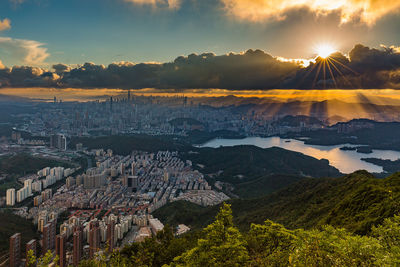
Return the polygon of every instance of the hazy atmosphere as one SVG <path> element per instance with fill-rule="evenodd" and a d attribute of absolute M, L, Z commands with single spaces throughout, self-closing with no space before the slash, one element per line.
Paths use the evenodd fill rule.
<path fill-rule="evenodd" d="M 15 0 L 0 0 L 0 266 L 23 267 L 147 267 L 370 266 L 400 266 L 400 0 Z"/>

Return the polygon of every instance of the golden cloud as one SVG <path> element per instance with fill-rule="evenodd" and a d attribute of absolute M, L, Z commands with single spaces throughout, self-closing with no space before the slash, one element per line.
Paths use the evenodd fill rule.
<path fill-rule="evenodd" d="M 363 22 L 369 25 L 373 24 L 380 18 L 390 13 L 394 13 L 400 11 L 400 1 L 396 0 L 221 0 L 225 9 L 229 14 L 241 19 L 255 22 L 272 19 L 273 20 L 284 20 L 288 11 L 305 7 L 318 14 L 326 14 L 335 11 L 339 11 L 341 15 L 341 22 L 345 23 L 354 19 L 358 19 Z"/>
<path fill-rule="evenodd" d="M 182 0 L 125 0 L 125 2 L 129 2 L 140 5 L 148 5 L 154 7 L 154 8 L 163 7 L 171 9 L 177 9 L 180 7 L 181 1 Z"/>
<path fill-rule="evenodd" d="M 0 49 L 11 55 L 21 63 L 31 65 L 40 65 L 51 55 L 47 52 L 47 48 L 43 47 L 44 44 L 33 40 L 17 39 L 12 38 L 8 37 L 0 37 Z"/>
<path fill-rule="evenodd" d="M 11 28 L 11 22 L 10 20 L 6 18 L 7 19 L 0 20 L 0 31 L 7 30 Z"/>

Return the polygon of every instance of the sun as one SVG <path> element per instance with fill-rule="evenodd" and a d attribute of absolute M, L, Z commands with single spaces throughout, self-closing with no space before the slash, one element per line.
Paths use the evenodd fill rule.
<path fill-rule="evenodd" d="M 333 53 L 337 51 L 336 50 L 331 44 L 321 44 L 317 46 L 316 45 L 315 52 L 316 52 L 318 57 L 320 57 L 324 59 L 328 57 Z"/>

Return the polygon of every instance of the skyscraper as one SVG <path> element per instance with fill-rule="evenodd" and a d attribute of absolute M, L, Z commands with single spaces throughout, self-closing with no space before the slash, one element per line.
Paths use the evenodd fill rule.
<path fill-rule="evenodd" d="M 28 188 L 27 189 L 27 197 L 32 196 L 32 179 L 28 179 L 24 181 L 24 187 Z"/>
<path fill-rule="evenodd" d="M 19 266 L 21 258 L 20 256 L 21 244 L 21 234 L 19 233 L 17 233 L 10 237 L 10 242 L 9 259 L 10 267 L 14 267 Z"/>
<path fill-rule="evenodd" d="M 132 191 L 136 192 L 138 188 L 139 184 L 138 176 L 127 176 L 126 181 L 127 179 L 126 185 L 130 191 Z"/>
<path fill-rule="evenodd" d="M 53 219 L 43 227 L 43 250 L 42 248 L 43 255 L 49 250 L 50 250 L 54 249 L 55 245 L 56 229 L 56 221 L 57 220 Z"/>
<path fill-rule="evenodd" d="M 112 252 L 114 248 L 115 232 L 115 221 L 112 219 L 111 219 L 107 226 L 107 243 L 109 251 L 110 252 Z"/>
<path fill-rule="evenodd" d="M 82 257 L 83 251 L 83 233 L 81 229 L 82 228 L 78 226 L 77 228 L 76 226 L 73 236 L 73 265 L 77 267 Z"/>
<path fill-rule="evenodd" d="M 66 238 L 65 234 L 61 234 L 56 236 L 56 254 L 58 255 L 59 259 L 59 265 L 60 267 L 64 267 L 67 266 L 66 261 Z"/>
<path fill-rule="evenodd" d="M 13 188 L 6 190 L 6 204 L 10 206 L 14 206 L 15 204 L 15 189 Z"/>
<path fill-rule="evenodd" d="M 67 148 L 67 141 L 65 136 L 61 134 L 57 134 L 55 135 L 51 135 L 50 138 L 50 147 L 55 148 L 62 150 L 66 150 Z"/>
<path fill-rule="evenodd" d="M 98 221 L 93 221 L 90 223 L 89 238 L 89 254 L 90 258 L 93 258 L 96 252 L 99 250 L 100 246 L 101 237 L 100 234 L 100 230 Z"/>
<path fill-rule="evenodd" d="M 33 252 L 33 256 L 37 257 L 36 256 L 37 249 L 36 245 L 37 247 L 37 241 L 34 239 L 30 240 L 26 245 L 26 264 L 24 265 L 28 266 L 28 254 L 31 249 Z"/>

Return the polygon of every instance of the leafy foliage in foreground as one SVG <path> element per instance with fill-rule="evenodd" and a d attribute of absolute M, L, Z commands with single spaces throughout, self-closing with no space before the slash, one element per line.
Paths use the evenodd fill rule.
<path fill-rule="evenodd" d="M 157 236 L 139 244 L 134 244 L 124 248 L 121 252 L 115 251 L 110 255 L 103 254 L 95 260 L 82 262 L 80 266 L 203 266 L 398 266 L 400 262 L 400 215 L 384 220 L 383 224 L 372 228 L 370 235 L 361 236 L 351 233 L 344 229 L 327 226 L 323 226 L 317 229 L 307 230 L 300 229 L 289 230 L 281 225 L 268 220 L 261 224 L 252 224 L 249 232 L 242 234 L 233 224 L 230 205 L 224 204 L 217 215 L 214 222 L 205 228 L 197 240 L 173 237 L 172 232 L 167 229 L 161 232 Z"/>

